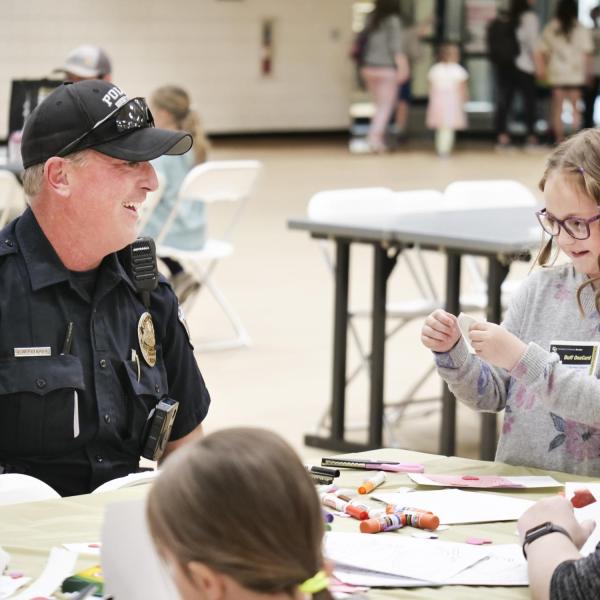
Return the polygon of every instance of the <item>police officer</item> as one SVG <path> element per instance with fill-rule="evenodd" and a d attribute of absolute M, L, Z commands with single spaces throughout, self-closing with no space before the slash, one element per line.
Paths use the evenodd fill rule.
<path fill-rule="evenodd" d="M 162 277 L 147 303 L 130 272 L 128 246 L 136 237 L 137 215 L 147 193 L 157 188 L 157 178 L 149 161 L 163 154 L 181 154 L 191 149 L 191 137 L 184 132 L 156 129 L 143 98 L 129 99 L 121 89 L 110 82 L 93 80 L 62 84 L 29 115 L 23 133 L 24 187 L 31 206 L 0 233 L 0 467 L 6 472 L 23 472 L 41 479 L 63 495 L 87 493 L 106 481 L 137 471 L 156 405 L 179 406 L 164 454 L 201 433 L 201 425 L 211 400 L 192 351 L 184 320 L 173 291 Z"/>

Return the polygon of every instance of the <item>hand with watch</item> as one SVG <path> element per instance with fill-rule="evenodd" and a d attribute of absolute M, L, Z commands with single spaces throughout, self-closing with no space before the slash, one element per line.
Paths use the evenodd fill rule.
<path fill-rule="evenodd" d="M 571 502 L 562 497 L 556 496 L 541 500 L 525 512 L 519 519 L 518 528 L 523 547 L 523 553 L 528 562 L 528 575 L 532 597 L 537 600 L 551 599 L 565 596 L 556 595 L 554 572 L 564 561 L 583 560 L 579 551 L 595 527 L 595 521 L 585 521 L 580 523 L 576 520 Z"/>

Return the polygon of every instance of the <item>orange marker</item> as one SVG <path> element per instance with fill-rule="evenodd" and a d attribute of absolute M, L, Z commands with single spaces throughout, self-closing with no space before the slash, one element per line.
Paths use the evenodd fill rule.
<path fill-rule="evenodd" d="M 359 494 L 368 494 L 380 485 L 384 483 L 386 479 L 386 475 L 384 471 L 379 471 L 372 477 L 366 480 L 358 489 Z"/>
<path fill-rule="evenodd" d="M 360 531 L 363 533 L 376 533 L 395 530 L 405 526 L 405 520 L 403 516 L 398 514 L 389 514 L 376 518 L 364 520 L 360 524 Z"/>
<path fill-rule="evenodd" d="M 393 514 L 402 515 L 405 519 L 405 524 L 418 528 L 434 530 L 438 527 L 440 522 L 439 517 L 435 515 L 431 512 L 420 509 L 408 507 L 404 507 L 392 505 L 387 505 L 386 510 L 387 514 Z"/>

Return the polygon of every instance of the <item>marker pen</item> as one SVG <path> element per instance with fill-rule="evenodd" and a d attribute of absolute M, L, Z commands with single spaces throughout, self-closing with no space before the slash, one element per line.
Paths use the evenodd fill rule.
<path fill-rule="evenodd" d="M 344 467 L 349 468 L 371 470 L 380 470 L 394 472 L 424 472 L 424 465 L 417 463 L 407 463 L 391 461 L 380 461 L 334 458 L 322 458 L 322 465 L 327 466 Z"/>
<path fill-rule="evenodd" d="M 395 530 L 404 527 L 405 523 L 403 517 L 397 514 L 389 514 L 381 517 L 369 519 L 361 522 L 360 525 L 360 531 L 363 533 L 376 533 Z"/>
<path fill-rule="evenodd" d="M 436 530 L 440 523 L 439 517 L 434 514 L 430 511 L 409 507 L 405 507 L 394 505 L 387 505 L 386 510 L 386 514 L 395 514 L 404 516 L 407 525 L 419 528 Z"/>
<path fill-rule="evenodd" d="M 341 512 L 344 512 L 354 518 L 361 520 L 368 519 L 368 512 L 363 508 L 354 506 L 332 494 L 321 494 L 321 500 L 322 504 Z"/>
<path fill-rule="evenodd" d="M 322 466 L 320 466 L 305 464 L 305 467 L 307 471 L 328 476 L 332 478 L 336 478 L 340 476 L 340 472 L 339 469 Z"/>
<path fill-rule="evenodd" d="M 376 488 L 385 482 L 386 478 L 385 472 L 380 471 L 372 477 L 366 480 L 357 490 L 359 494 L 368 494 Z"/>

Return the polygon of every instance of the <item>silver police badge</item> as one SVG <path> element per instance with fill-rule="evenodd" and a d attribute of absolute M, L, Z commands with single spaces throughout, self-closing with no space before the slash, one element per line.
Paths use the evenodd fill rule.
<path fill-rule="evenodd" d="M 141 353 L 145 361 L 150 367 L 154 367 L 156 363 L 156 341 L 154 325 L 151 316 L 149 312 L 144 312 L 140 317 L 137 330 L 138 332 L 138 337 Z"/>

